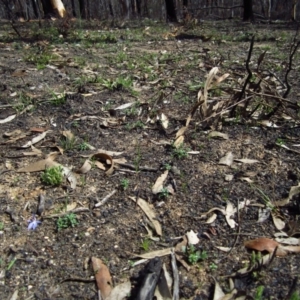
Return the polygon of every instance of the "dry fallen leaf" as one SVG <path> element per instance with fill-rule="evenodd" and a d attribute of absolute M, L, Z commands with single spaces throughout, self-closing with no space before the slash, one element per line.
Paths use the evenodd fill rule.
<path fill-rule="evenodd" d="M 171 253 L 172 248 L 165 248 L 167 249 L 158 250 L 146 253 L 140 254 L 135 255 L 135 257 L 138 257 L 146 259 L 151 259 L 156 257 L 160 257 L 168 255 L 172 254 Z"/>
<path fill-rule="evenodd" d="M 128 197 L 131 199 L 135 202 L 137 201 L 137 205 L 139 205 L 143 211 L 147 216 L 153 225 L 157 234 L 160 236 L 162 235 L 162 229 L 160 224 L 158 220 L 157 219 L 155 212 L 153 210 L 145 200 L 141 198 L 136 199 L 135 197 Z"/>
<path fill-rule="evenodd" d="M 190 231 L 186 233 L 186 235 L 188 242 L 189 245 L 194 245 L 198 244 L 200 240 L 199 239 L 197 235 L 197 233 L 196 233 L 192 230 L 190 230 Z"/>
<path fill-rule="evenodd" d="M 279 218 L 277 214 L 273 213 L 271 213 L 274 225 L 275 225 L 276 229 L 281 230 L 285 227 L 285 222 L 280 218 Z"/>
<path fill-rule="evenodd" d="M 280 243 L 283 244 L 293 245 L 296 246 L 300 246 L 300 239 L 298 238 L 293 237 L 289 237 L 287 238 L 276 238 L 275 240 Z"/>
<path fill-rule="evenodd" d="M 245 158 L 247 159 L 234 159 L 234 161 L 241 162 L 241 163 L 250 164 L 257 163 L 260 161 L 253 159 L 249 159 Z"/>
<path fill-rule="evenodd" d="M 215 284 L 214 295 L 213 300 L 222 300 L 225 295 L 225 294 L 221 288 L 218 282 L 216 280 Z"/>
<path fill-rule="evenodd" d="M 13 120 L 16 116 L 16 114 L 14 115 L 12 115 L 4 119 L 2 119 L 0 120 L 0 124 L 8 123 L 9 122 Z"/>
<path fill-rule="evenodd" d="M 30 141 L 29 141 L 25 144 L 22 146 L 20 147 L 22 148 L 26 148 L 30 147 L 30 146 L 35 144 L 39 142 L 40 141 L 45 138 L 46 134 L 52 130 L 47 130 L 49 131 L 46 131 L 36 136 Z"/>
<path fill-rule="evenodd" d="M 187 129 L 187 126 L 180 128 L 177 132 L 175 137 L 176 139 L 184 134 L 184 133 Z"/>
<path fill-rule="evenodd" d="M 267 207 L 265 208 L 259 208 L 258 213 L 258 220 L 257 222 L 261 223 L 265 221 L 269 218 L 271 212 L 271 208 Z"/>
<path fill-rule="evenodd" d="M 110 165 L 110 168 L 105 172 L 107 176 L 112 175 L 114 168 L 114 162 L 111 156 L 107 154 L 102 152 L 98 152 L 90 156 L 90 158 L 99 159 Z M 102 166 L 100 167 L 98 161 L 98 164 L 97 165 L 95 161 L 95 163 L 99 168 L 105 167 L 100 163 Z"/>
<path fill-rule="evenodd" d="M 91 260 L 94 273 L 98 289 L 101 293 L 101 296 L 103 300 L 107 299 L 109 296 L 112 290 L 113 285 L 112 283 L 112 279 L 109 271 L 107 267 L 102 261 L 102 260 L 92 256 Z"/>
<path fill-rule="evenodd" d="M 213 223 L 216 219 L 217 218 L 217 214 L 213 213 L 207 220 L 205 223 L 205 224 L 209 224 Z"/>
<path fill-rule="evenodd" d="M 168 127 L 168 123 L 169 123 L 168 119 L 165 114 L 162 113 L 161 116 L 160 121 L 161 119 L 161 123 L 163 127 L 163 128 L 167 129 Z"/>
<path fill-rule="evenodd" d="M 113 109 L 116 110 L 121 110 L 126 109 L 130 107 L 136 103 L 132 102 L 131 103 L 127 103 L 117 107 L 118 108 Z"/>
<path fill-rule="evenodd" d="M 117 286 L 113 288 L 110 294 L 106 299 L 107 300 L 121 300 L 126 299 L 129 294 L 130 294 L 131 290 L 131 282 L 129 281 L 122 283 Z"/>
<path fill-rule="evenodd" d="M 225 215 L 226 220 L 228 224 L 231 228 L 235 228 L 236 223 L 234 219 L 232 219 L 232 218 L 236 212 L 236 210 L 231 202 L 227 202 L 227 205 L 225 211 L 226 212 Z"/>
<path fill-rule="evenodd" d="M 229 138 L 227 134 L 215 131 L 211 131 L 208 135 L 208 137 L 212 138 L 216 138 L 216 137 L 225 139 L 226 140 L 230 139 Z"/>
<path fill-rule="evenodd" d="M 280 245 L 279 243 L 271 239 L 263 237 L 262 237 L 252 240 L 251 240 L 244 242 L 244 245 L 246 248 L 262 252 L 265 251 L 270 252 L 268 253 L 273 253 L 277 247 L 276 254 L 276 256 L 285 256 L 287 253 Z"/>
<path fill-rule="evenodd" d="M 79 173 L 84 174 L 90 171 L 92 167 L 92 165 L 90 161 L 88 160 L 86 160 L 82 166 L 82 167 L 75 172 Z"/>
<path fill-rule="evenodd" d="M 47 168 L 45 167 L 50 167 L 54 166 L 54 164 L 53 157 L 48 157 L 48 158 L 35 162 L 29 165 L 18 170 L 17 172 L 34 172 L 43 171 Z"/>
<path fill-rule="evenodd" d="M 175 141 L 173 145 L 175 148 L 178 148 L 183 144 L 184 140 L 184 136 L 182 135 L 178 137 Z"/>
<path fill-rule="evenodd" d="M 270 253 L 272 253 L 275 249 L 275 248 L 279 246 L 279 243 L 271 239 L 263 237 L 262 237 L 252 240 L 251 240 L 244 242 L 245 247 L 253 250 L 262 251 L 266 251 Z"/>
<path fill-rule="evenodd" d="M 231 166 L 233 162 L 233 156 L 232 152 L 227 152 L 229 153 L 225 153 L 227 154 L 219 160 L 219 164 L 222 165 L 224 165 Z"/>
<path fill-rule="evenodd" d="M 279 201 L 277 201 L 273 204 L 276 206 L 283 206 L 289 203 L 289 202 L 293 197 L 294 196 L 300 193 L 300 183 L 296 186 L 292 186 L 289 193 L 288 197 L 286 199 Z"/>
<path fill-rule="evenodd" d="M 74 135 L 71 131 L 67 130 L 63 131 L 61 131 L 61 134 L 68 140 L 73 140 L 74 139 Z"/>
<path fill-rule="evenodd" d="M 152 188 L 152 192 L 153 194 L 157 194 L 161 192 L 163 188 L 163 184 L 165 181 L 168 175 L 168 170 L 166 170 L 162 175 L 158 177 L 155 183 Z"/>

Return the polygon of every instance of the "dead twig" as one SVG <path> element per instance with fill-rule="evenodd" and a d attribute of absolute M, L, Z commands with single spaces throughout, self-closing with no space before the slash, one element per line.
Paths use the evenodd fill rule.
<path fill-rule="evenodd" d="M 97 203 L 96 203 L 94 207 L 98 207 L 101 206 L 106 203 L 109 199 L 111 197 L 118 191 L 116 189 L 114 190 L 106 196 L 100 201 Z"/>
<path fill-rule="evenodd" d="M 179 275 L 177 266 L 176 261 L 175 255 L 174 248 L 172 248 L 171 253 L 171 262 L 173 274 L 174 281 L 173 286 L 173 296 L 172 300 L 179 300 Z"/>
<path fill-rule="evenodd" d="M 288 67 L 286 71 L 285 76 L 284 82 L 287 88 L 283 96 L 281 97 L 285 98 L 289 95 L 291 88 L 291 86 L 288 79 L 289 79 L 289 74 L 292 69 L 293 62 L 294 56 L 297 50 L 300 45 L 300 41 L 296 41 L 296 38 L 298 34 L 298 32 L 297 31 L 294 37 L 292 45 L 291 43 L 289 58 Z M 281 102 L 277 104 L 277 105 L 267 116 L 267 118 L 269 118 L 273 116 L 282 106 L 282 104 Z"/>
<path fill-rule="evenodd" d="M 237 102 L 241 101 L 245 93 L 246 88 L 252 76 L 252 73 L 250 69 L 249 64 L 251 58 L 254 42 L 254 40 L 255 36 L 253 35 L 250 43 L 250 47 L 248 53 L 248 57 L 246 63 L 246 67 L 248 74 L 247 78 L 246 79 L 242 89 L 237 100 Z M 230 117 L 233 117 L 235 112 L 236 106 L 237 105 L 235 105 L 230 113 Z M 248 105 L 245 105 L 245 110 L 247 106 Z"/>

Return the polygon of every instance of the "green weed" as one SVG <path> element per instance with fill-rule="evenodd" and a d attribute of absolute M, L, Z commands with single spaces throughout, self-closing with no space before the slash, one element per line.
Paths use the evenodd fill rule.
<path fill-rule="evenodd" d="M 187 250 L 187 254 L 189 263 L 194 264 L 201 260 L 202 261 L 206 259 L 207 259 L 208 256 L 206 251 L 204 251 L 196 250 L 196 249 L 194 245 L 190 245 Z"/>
<path fill-rule="evenodd" d="M 285 144 L 284 140 L 281 138 L 277 138 L 276 143 L 277 144 L 281 146 Z"/>
<path fill-rule="evenodd" d="M 261 260 L 261 252 L 257 252 L 257 253 L 254 251 L 252 251 L 250 261 L 251 266 L 253 266 Z"/>
<path fill-rule="evenodd" d="M 39 53 L 41 52 L 35 53 L 33 52 L 24 57 L 24 60 L 31 63 L 35 64 L 37 69 L 40 70 L 45 69 L 46 67 L 52 60 L 57 58 L 57 56 L 46 51 Z"/>
<path fill-rule="evenodd" d="M 149 249 L 151 244 L 151 240 L 147 238 L 146 238 L 142 240 L 141 247 L 143 250 L 147 252 Z"/>
<path fill-rule="evenodd" d="M 134 265 L 134 261 L 130 260 L 128 260 L 129 267 L 132 268 Z"/>
<path fill-rule="evenodd" d="M 218 266 L 214 263 L 211 263 L 209 266 L 209 268 L 213 271 L 217 270 Z"/>
<path fill-rule="evenodd" d="M 67 95 L 63 94 L 58 95 L 54 93 L 53 92 L 52 97 L 50 100 L 51 104 L 55 106 L 59 106 L 65 104 L 66 100 L 66 96 Z"/>
<path fill-rule="evenodd" d="M 2 231 L 4 228 L 4 223 L 2 222 L 0 222 L 0 230 Z"/>
<path fill-rule="evenodd" d="M 60 185 L 63 181 L 63 172 L 62 174 L 63 168 L 60 166 L 56 166 L 52 167 L 46 168 L 44 172 L 42 173 L 41 178 L 42 182 L 46 184 L 47 185 L 53 185 L 51 186 Z"/>
<path fill-rule="evenodd" d="M 17 258 L 13 258 L 10 262 L 7 267 L 7 271 L 9 271 L 13 266 L 17 260 Z"/>
<path fill-rule="evenodd" d="M 127 130 L 131 130 L 134 129 L 139 128 L 143 129 L 144 127 L 144 125 L 142 121 L 138 120 L 138 121 L 126 124 L 126 128 Z"/>
<path fill-rule="evenodd" d="M 18 101 L 13 107 L 17 112 L 21 112 L 22 111 L 26 108 L 34 103 L 33 99 L 25 93 L 23 92 L 21 92 L 19 96 Z"/>
<path fill-rule="evenodd" d="M 78 145 L 78 150 L 81 151 L 85 151 L 89 149 L 89 146 L 86 142 L 82 142 L 82 143 Z"/>
<path fill-rule="evenodd" d="M 60 140 L 60 143 L 63 149 L 66 151 L 72 150 L 76 148 L 76 138 L 74 137 L 70 138 L 64 138 Z"/>
<path fill-rule="evenodd" d="M 102 85 L 106 88 L 112 91 L 117 91 L 123 90 L 128 91 L 132 91 L 133 84 L 133 80 L 129 77 L 117 77 L 117 78 L 113 80 L 111 79 L 103 79 L 102 81 Z"/>
<path fill-rule="evenodd" d="M 79 224 L 78 223 L 76 215 L 74 213 L 70 213 L 62 217 L 59 217 L 57 221 L 57 227 L 58 231 L 62 230 L 63 229 L 71 227 L 74 227 Z"/>
<path fill-rule="evenodd" d="M 186 158 L 188 155 L 188 153 L 189 149 L 185 148 L 183 144 L 181 144 L 178 148 L 174 147 L 172 153 L 174 157 L 176 157 L 180 159 Z"/>
<path fill-rule="evenodd" d="M 258 286 L 256 290 L 255 297 L 254 295 L 254 300 L 262 300 L 263 298 L 263 296 L 264 286 Z"/>
<path fill-rule="evenodd" d="M 159 198 L 167 198 L 169 196 L 169 192 L 167 188 L 163 187 L 159 194 Z"/>
<path fill-rule="evenodd" d="M 289 300 L 300 300 L 300 296 L 299 292 L 295 291 L 295 293 L 294 291 Z"/>
<path fill-rule="evenodd" d="M 273 212 L 276 209 L 274 205 L 272 203 L 271 199 L 259 188 L 253 185 L 251 185 L 252 189 L 253 189 L 257 190 L 262 197 L 262 199 L 266 206 L 268 206 Z"/>
<path fill-rule="evenodd" d="M 164 166 L 165 170 L 171 170 L 172 166 L 170 164 L 166 163 Z"/>
<path fill-rule="evenodd" d="M 129 185 L 129 180 L 125 178 L 123 179 L 121 179 L 120 184 L 123 190 L 124 190 L 128 189 Z"/>

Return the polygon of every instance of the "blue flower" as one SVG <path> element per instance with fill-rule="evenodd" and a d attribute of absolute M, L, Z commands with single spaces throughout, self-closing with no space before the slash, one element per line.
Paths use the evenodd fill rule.
<path fill-rule="evenodd" d="M 38 225 L 42 223 L 42 222 L 37 220 L 35 215 L 34 215 L 27 221 L 28 223 L 28 230 L 35 230 L 38 226 Z"/>

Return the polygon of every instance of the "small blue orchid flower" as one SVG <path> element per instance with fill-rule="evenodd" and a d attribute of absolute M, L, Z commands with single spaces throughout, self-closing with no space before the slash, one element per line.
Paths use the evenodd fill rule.
<path fill-rule="evenodd" d="M 38 225 L 42 223 L 42 222 L 37 220 L 36 217 L 35 213 L 27 222 L 28 222 L 28 230 L 35 230 L 38 226 Z"/>

